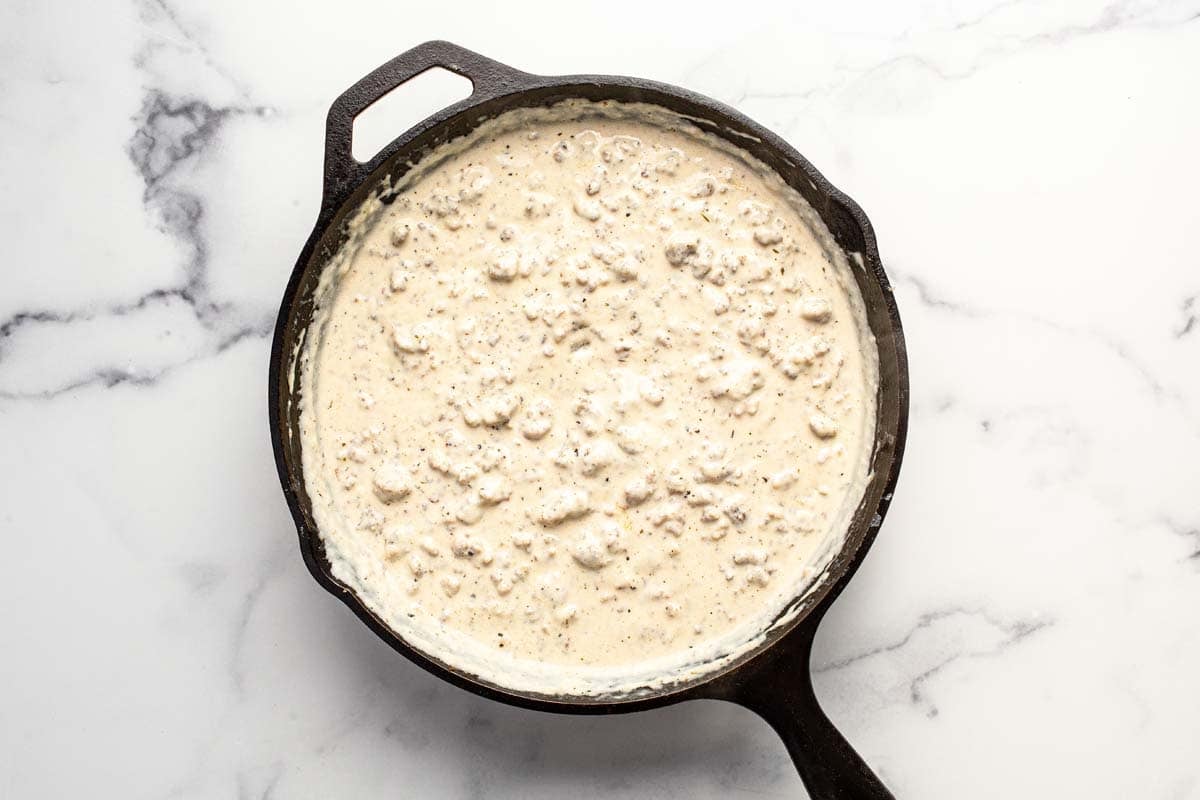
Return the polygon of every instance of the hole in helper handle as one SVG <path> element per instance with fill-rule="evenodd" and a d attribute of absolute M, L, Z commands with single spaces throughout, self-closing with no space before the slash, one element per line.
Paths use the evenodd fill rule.
<path fill-rule="evenodd" d="M 444 110 L 468 106 L 519 88 L 521 78 L 527 74 L 446 41 L 428 41 L 393 58 L 357 82 L 336 99 L 327 115 L 324 172 L 324 204 L 327 209 L 336 208 L 356 188 L 367 175 L 395 152 L 397 144 L 394 140 L 365 164 L 354 159 L 352 153 L 354 119 L 371 105 L 407 81 L 433 67 L 440 67 L 470 80 L 473 86 L 472 95 Z"/>
<path fill-rule="evenodd" d="M 751 662 L 739 668 L 725 678 L 721 685 L 704 695 L 742 705 L 762 717 L 782 739 L 812 800 L 895 800 L 892 794 L 831 722 L 819 705 L 812 685 L 810 660 L 813 639 L 821 614 L 818 613 Z"/>

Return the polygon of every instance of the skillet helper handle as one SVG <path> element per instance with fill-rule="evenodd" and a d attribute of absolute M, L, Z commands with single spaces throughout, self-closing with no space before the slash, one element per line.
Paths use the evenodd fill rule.
<path fill-rule="evenodd" d="M 727 689 L 723 698 L 749 708 L 765 720 L 781 737 L 807 789 L 812 800 L 894 800 L 894 796 L 836 728 L 821 708 L 812 686 L 810 661 L 815 623 L 807 632 L 795 631 L 796 638 L 764 652 L 761 661 L 752 665 L 744 676 L 739 669 L 735 685 Z"/>
<path fill-rule="evenodd" d="M 353 85 L 335 100 L 328 113 L 326 123 L 324 178 L 324 194 L 327 204 L 339 205 L 367 175 L 395 152 L 398 143 L 392 142 L 366 163 L 359 162 L 352 155 L 353 127 L 356 117 L 374 103 L 409 80 L 434 67 L 440 67 L 470 80 L 473 86 L 472 94 L 455 105 L 464 107 L 518 88 L 522 77 L 529 78 L 527 74 L 447 41 L 434 40 L 423 43 L 397 56 L 379 67 Z"/>

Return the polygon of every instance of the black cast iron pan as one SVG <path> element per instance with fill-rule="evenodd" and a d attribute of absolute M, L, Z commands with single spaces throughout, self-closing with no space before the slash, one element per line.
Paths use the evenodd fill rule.
<path fill-rule="evenodd" d="M 316 226 L 303 249 L 286 288 L 276 326 L 270 362 L 269 409 L 272 440 L 281 483 L 297 527 L 302 555 L 317 582 L 348 605 L 386 643 L 433 674 L 479 695 L 526 708 L 563 713 L 620 713 L 648 709 L 692 699 L 719 699 L 741 704 L 762 716 L 783 739 L 808 790 L 815 799 L 893 797 L 821 711 L 811 684 L 810 656 L 814 635 L 822 616 L 856 570 L 877 533 L 897 479 L 907 426 L 908 378 L 904 341 L 894 297 L 881 265 L 872 228 L 864 213 L 783 140 L 727 106 L 682 89 L 636 78 L 586 75 L 549 77 L 524 73 L 447 42 L 433 41 L 401 54 L 358 82 L 335 101 L 327 117 L 323 199 Z M 469 132 L 483 120 L 514 108 L 547 105 L 569 98 L 653 103 L 691 118 L 699 126 L 738 145 L 774 169 L 816 209 L 841 247 L 861 257 L 862 268 L 854 268 L 878 351 L 880 372 L 872 476 L 842 547 L 816 589 L 788 606 L 800 610 L 790 622 L 775 627 L 762 643 L 722 670 L 652 691 L 613 697 L 543 695 L 517 691 L 465 674 L 416 649 L 394 633 L 332 575 L 305 488 L 298 431 L 300 378 L 294 356 L 313 315 L 315 286 L 324 267 L 346 239 L 344 221 L 389 175 L 396 179 L 433 147 Z M 396 87 L 436 65 L 469 79 L 475 88 L 469 97 L 438 112 L 398 137 L 367 163 L 356 162 L 350 152 L 355 116 Z"/>

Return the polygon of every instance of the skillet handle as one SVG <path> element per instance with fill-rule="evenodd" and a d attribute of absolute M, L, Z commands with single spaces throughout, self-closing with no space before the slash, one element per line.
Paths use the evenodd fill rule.
<path fill-rule="evenodd" d="M 895 800 L 892 794 L 831 722 L 819 705 L 811 681 L 810 664 L 812 642 L 819 619 L 811 619 L 789 636 L 789 641 L 776 643 L 758 658 L 731 673 L 726 685 L 713 694 L 718 698 L 742 705 L 762 717 L 781 737 L 807 789 L 812 800 Z"/>
<path fill-rule="evenodd" d="M 519 88 L 520 78 L 529 78 L 527 74 L 446 41 L 434 40 L 418 45 L 385 63 L 357 82 L 336 99 L 328 113 L 326 123 L 324 176 L 324 201 L 327 208 L 335 208 L 359 185 L 366 176 L 396 151 L 398 143 L 393 141 L 366 163 L 358 162 L 352 155 L 353 127 L 355 118 L 374 103 L 402 84 L 433 67 L 440 67 L 470 80 L 473 86 L 472 95 L 446 109 L 457 109 Z"/>

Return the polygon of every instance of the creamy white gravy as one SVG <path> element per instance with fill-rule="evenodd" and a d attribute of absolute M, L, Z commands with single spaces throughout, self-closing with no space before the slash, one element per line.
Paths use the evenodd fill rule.
<path fill-rule="evenodd" d="M 771 170 L 737 149 L 657 107 L 573 101 L 552 108 L 512 111 L 432 154 L 401 180 L 393 203 L 368 202 L 352 223 L 353 237 L 322 277 L 315 322 L 303 350 L 301 425 L 306 485 L 334 572 L 401 636 L 449 664 L 514 689 L 589 694 L 627 691 L 714 668 L 754 641 L 790 601 L 811 585 L 838 546 L 867 479 L 876 386 L 875 351 L 847 261 L 813 210 Z"/>

